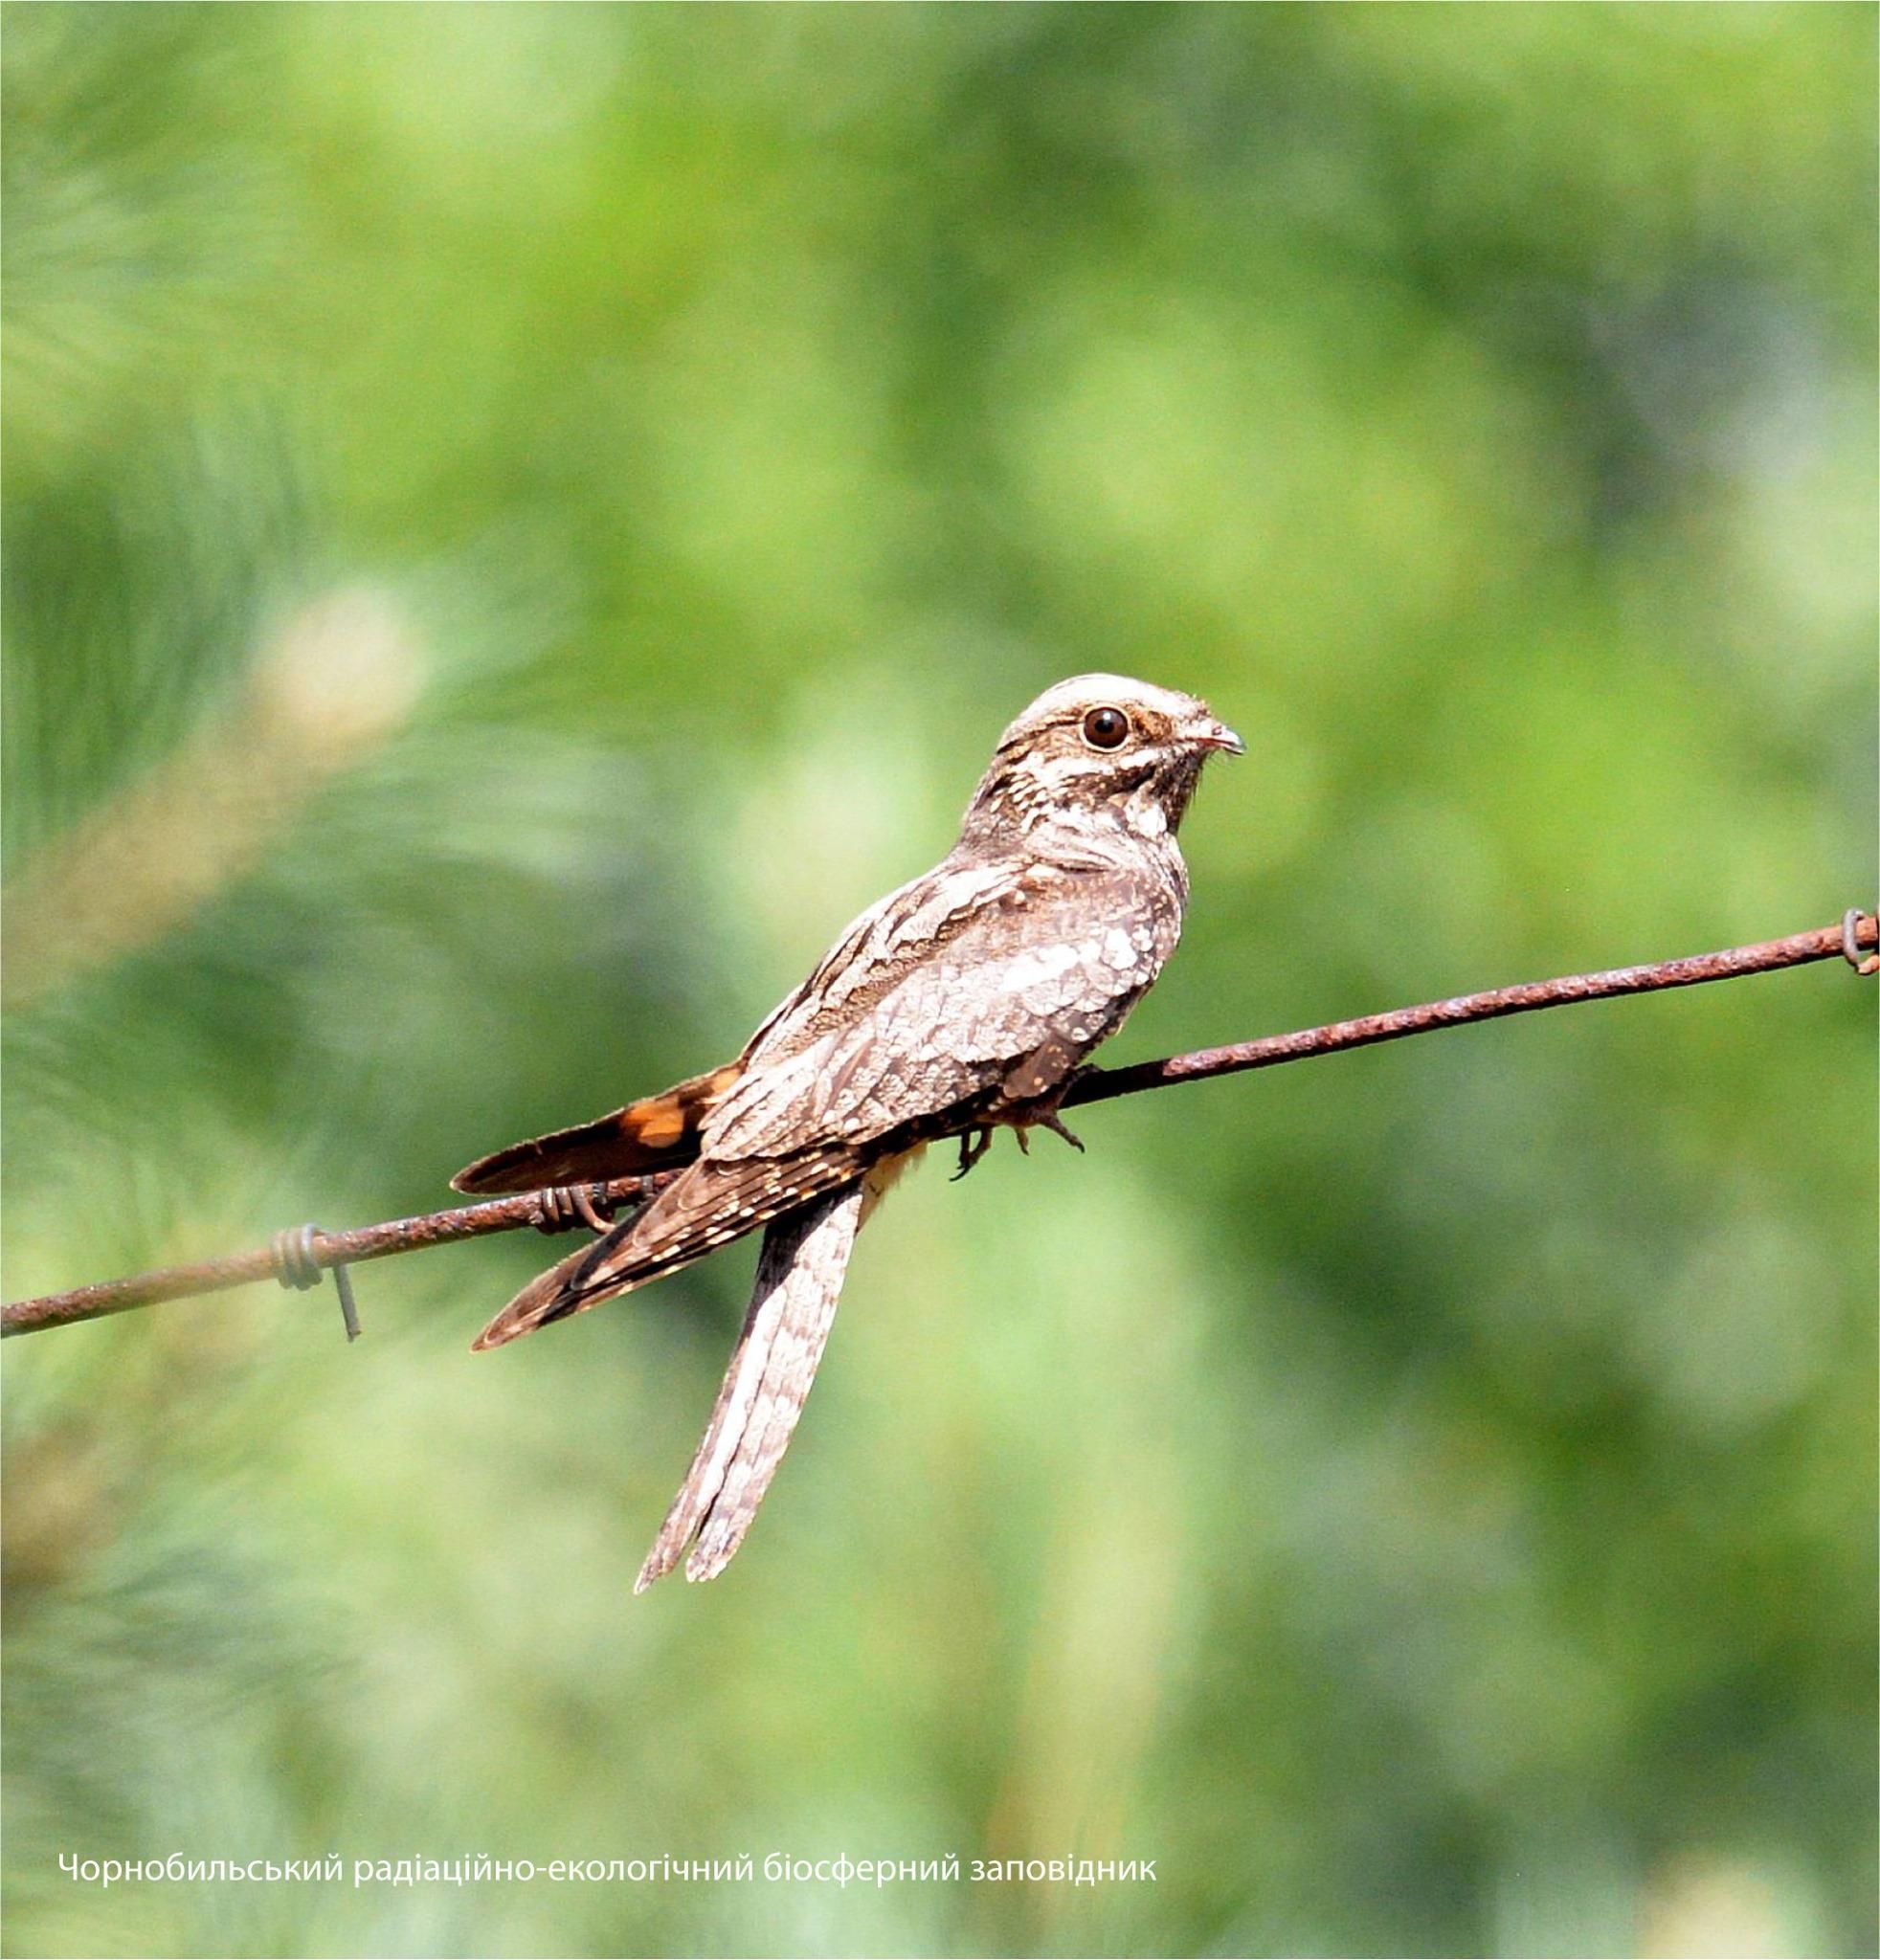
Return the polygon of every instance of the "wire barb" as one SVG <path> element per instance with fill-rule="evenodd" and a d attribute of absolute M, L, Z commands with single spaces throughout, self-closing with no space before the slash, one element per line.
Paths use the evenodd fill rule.
<path fill-rule="evenodd" d="M 269 1256 L 275 1278 L 283 1290 L 305 1291 L 319 1287 L 325 1270 L 319 1259 L 317 1242 L 321 1235 L 318 1225 L 311 1222 L 278 1233 L 270 1241 Z M 345 1263 L 335 1262 L 331 1267 L 347 1342 L 356 1341 L 362 1332 L 348 1269 Z"/>

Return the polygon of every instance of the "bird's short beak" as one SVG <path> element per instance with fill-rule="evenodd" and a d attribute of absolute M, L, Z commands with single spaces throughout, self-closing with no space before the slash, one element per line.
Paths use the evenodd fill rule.
<path fill-rule="evenodd" d="M 1196 724 L 1191 739 L 1204 748 L 1237 755 L 1244 755 L 1246 746 L 1236 732 L 1218 721 L 1207 719 Z"/>

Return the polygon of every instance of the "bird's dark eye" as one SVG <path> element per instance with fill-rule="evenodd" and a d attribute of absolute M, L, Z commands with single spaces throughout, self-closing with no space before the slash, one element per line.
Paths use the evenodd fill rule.
<path fill-rule="evenodd" d="M 1113 750 L 1121 746 L 1130 733 L 1129 718 L 1119 708 L 1106 705 L 1093 708 L 1085 714 L 1082 725 L 1083 738 L 1089 746 L 1102 750 Z"/>

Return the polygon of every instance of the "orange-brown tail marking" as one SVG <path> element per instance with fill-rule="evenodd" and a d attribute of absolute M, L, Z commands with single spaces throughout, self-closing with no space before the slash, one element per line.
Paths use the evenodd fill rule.
<path fill-rule="evenodd" d="M 697 1159 L 702 1121 L 744 1071 L 740 1059 L 614 1111 L 591 1123 L 530 1138 L 475 1161 L 451 1179 L 453 1188 L 471 1194 L 490 1194 L 634 1175 L 680 1168 Z"/>

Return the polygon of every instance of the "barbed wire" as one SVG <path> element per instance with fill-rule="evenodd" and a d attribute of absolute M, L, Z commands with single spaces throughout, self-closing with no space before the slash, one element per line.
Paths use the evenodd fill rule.
<path fill-rule="evenodd" d="M 1880 925 L 1871 914 L 1851 909 L 1838 925 L 1696 956 L 1511 986 L 1114 1069 L 1090 1068 L 1077 1077 L 1063 1100 L 1067 1108 L 1543 1009 L 1732 979 L 1843 957 L 1864 977 L 1880 971 Z M 309 1224 L 279 1234 L 263 1247 L 9 1303 L 0 1309 L 0 1338 L 93 1320 L 130 1309 L 268 1281 L 300 1289 L 316 1284 L 325 1270 L 340 1275 L 347 1334 L 358 1332 L 343 1271 L 353 1264 L 525 1227 L 553 1232 L 594 1221 L 598 1214 L 647 1201 L 679 1174 L 672 1171 L 518 1194 L 346 1231 L 325 1232 Z M 936 1126 L 929 1141 L 959 1133 L 966 1126 Z"/>

